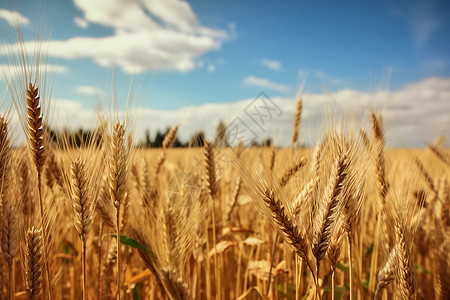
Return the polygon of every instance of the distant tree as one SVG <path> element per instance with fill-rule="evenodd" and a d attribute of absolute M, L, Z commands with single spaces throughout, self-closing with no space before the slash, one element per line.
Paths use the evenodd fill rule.
<path fill-rule="evenodd" d="M 176 148 L 181 147 L 186 147 L 189 145 L 187 144 L 189 143 L 180 141 L 178 137 L 177 137 L 174 142 L 172 146 L 172 147 Z"/>
<path fill-rule="evenodd" d="M 269 147 L 272 146 L 272 142 L 273 143 L 271 138 L 267 138 L 263 140 L 262 139 L 261 146 L 265 147 Z"/>
<path fill-rule="evenodd" d="M 150 147 L 152 142 L 151 139 L 150 135 L 150 131 L 147 129 L 144 134 L 144 138 L 139 142 L 138 146 L 142 148 L 148 148 Z"/>
<path fill-rule="evenodd" d="M 205 138 L 204 133 L 203 131 L 199 131 L 195 133 L 194 133 L 190 140 L 189 145 L 192 147 L 203 147 L 204 145 L 204 140 Z"/>
<path fill-rule="evenodd" d="M 215 142 L 214 142 L 216 146 L 221 147 L 227 147 L 229 146 L 228 139 L 227 130 L 226 132 L 227 127 L 224 121 L 220 120 L 217 127 L 216 131 Z"/>
<path fill-rule="evenodd" d="M 151 146 L 150 130 L 149 132 L 148 128 L 145 132 L 144 143 L 144 147 L 148 147 L 147 148 Z"/>
<path fill-rule="evenodd" d="M 158 130 L 154 139 L 152 143 L 151 141 L 151 147 L 162 147 L 162 143 L 166 134 L 168 131 L 167 129 L 165 133 L 163 133 Z"/>

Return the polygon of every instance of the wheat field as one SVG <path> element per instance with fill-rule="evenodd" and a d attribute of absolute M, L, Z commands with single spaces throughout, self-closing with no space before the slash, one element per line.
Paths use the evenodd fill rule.
<path fill-rule="evenodd" d="M 176 125 L 169 131 L 159 149 L 139 149 L 133 140 L 129 118 L 121 119 L 114 114 L 99 111 L 97 128 L 87 142 L 77 147 L 70 136 L 59 136 L 58 144 L 50 137 L 44 112 L 49 110 L 45 100 L 42 60 L 35 59 L 33 65 L 23 58 L 19 76 L 10 76 L 8 84 L 12 99 L 0 120 L 1 236 L 0 299 L 417 299 L 450 299 L 450 204 L 449 191 L 450 159 L 449 152 L 440 141 L 420 149 L 386 149 L 382 115 L 371 111 L 358 128 L 348 128 L 332 121 L 313 149 L 299 147 L 302 101 L 298 101 L 293 122 L 292 147 L 251 147 L 242 143 L 232 147 L 222 147 L 206 139 L 201 147 L 171 149 L 179 130 Z M 14 112 L 18 115 L 27 142 L 18 147 L 10 127 Z"/>

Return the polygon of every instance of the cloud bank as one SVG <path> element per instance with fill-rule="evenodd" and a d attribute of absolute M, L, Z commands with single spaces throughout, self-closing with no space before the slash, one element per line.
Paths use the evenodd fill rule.
<path fill-rule="evenodd" d="M 75 59 L 86 58 L 92 60 L 101 66 L 108 67 L 120 66 L 126 73 L 138 73 L 148 71 L 162 71 L 173 70 L 181 72 L 186 72 L 192 70 L 196 67 L 196 59 L 208 52 L 220 49 L 223 42 L 230 38 L 230 32 L 225 30 L 211 28 L 201 25 L 197 17 L 187 2 L 179 0 L 139 0 L 133 1 L 111 0 L 74 0 L 74 6 L 81 11 L 82 17 L 76 16 L 73 21 L 81 28 L 87 28 L 90 23 L 114 30 L 112 35 L 98 37 L 89 37 L 79 36 L 64 40 L 53 40 L 42 43 L 46 49 L 51 49 L 50 56 L 68 59 Z M 8 54 L 10 50 L 16 51 L 20 49 L 20 45 L 1 45 L 0 54 Z M 25 47 L 31 53 L 35 49 L 34 42 L 26 42 Z M 230 30 L 234 30 L 231 25 Z"/>
<path fill-rule="evenodd" d="M 430 78 L 419 82 L 408 84 L 395 91 L 370 93 L 356 90 L 344 89 L 332 94 L 304 94 L 300 138 L 300 142 L 307 145 L 316 143 L 327 123 L 330 113 L 339 116 L 348 124 L 354 122 L 358 127 L 364 119 L 365 128 L 369 129 L 369 121 L 366 114 L 370 108 L 383 113 L 388 146 L 403 147 L 422 147 L 425 142 L 431 142 L 442 133 L 450 141 L 450 78 Z M 264 99 L 264 94 L 255 99 L 246 99 L 230 103 L 213 103 L 196 106 L 189 106 L 171 111 L 136 107 L 133 112 L 136 139 L 141 139 L 148 128 L 152 136 L 159 130 L 162 131 L 176 124 L 180 125 L 179 136 L 182 140 L 188 140 L 195 131 L 203 130 L 208 138 L 213 138 L 219 120 L 225 121 L 230 128 L 236 124 L 245 125 L 251 135 L 260 140 L 271 137 L 277 146 L 286 146 L 290 143 L 296 99 L 284 97 L 270 97 L 271 93 L 267 92 L 268 99 Z M 96 117 L 94 110 L 72 100 L 53 100 L 52 125 L 61 126 L 71 119 L 71 128 L 95 127 Z"/>
<path fill-rule="evenodd" d="M 5 21 L 11 26 L 19 26 L 26 25 L 30 23 L 29 19 L 19 13 L 20 12 L 15 11 L 11 11 L 3 9 L 0 8 L 0 19 L 4 20 Z"/>

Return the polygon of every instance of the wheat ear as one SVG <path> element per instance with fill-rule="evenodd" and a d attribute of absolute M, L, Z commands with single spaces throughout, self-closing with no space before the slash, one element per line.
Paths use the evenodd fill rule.
<path fill-rule="evenodd" d="M 439 195 L 439 200 L 440 198 L 442 202 L 441 213 L 441 222 L 442 222 L 444 226 L 450 226 L 450 201 L 449 184 L 448 180 L 445 176 L 443 177 L 442 177 L 440 181 L 438 193 Z"/>
<path fill-rule="evenodd" d="M 302 99 L 297 100 L 296 109 L 294 117 L 293 131 L 292 140 L 292 145 L 296 145 L 298 143 L 298 139 L 300 127 L 300 123 L 302 108 Z"/>
<path fill-rule="evenodd" d="M 428 172 L 418 157 L 415 157 L 414 162 L 417 167 L 422 175 L 431 191 L 435 194 L 438 192 L 433 182 L 433 180 Z"/>
<path fill-rule="evenodd" d="M 37 298 L 41 288 L 43 270 L 44 266 L 43 261 L 43 239 L 42 230 L 35 227 L 33 227 L 27 231 L 26 239 L 25 270 L 25 274 L 26 292 L 29 298 L 33 300 Z"/>
<path fill-rule="evenodd" d="M 396 244 L 396 251 L 398 271 L 398 279 L 400 287 L 400 291 L 404 299 L 413 300 L 411 299 L 416 299 L 416 289 L 414 279 L 414 275 L 412 271 L 411 256 L 411 249 L 409 244 L 407 240 L 409 233 L 405 231 L 405 226 L 399 222 L 393 225 L 395 230 Z"/>
<path fill-rule="evenodd" d="M 327 186 L 321 201 L 322 204 L 315 219 L 316 220 L 314 228 L 314 232 L 312 244 L 312 252 L 318 262 L 321 260 L 327 251 L 330 239 L 333 233 L 336 222 L 344 206 L 340 196 L 347 173 L 348 164 L 346 153 L 335 160 L 330 178 Z"/>
<path fill-rule="evenodd" d="M 174 268 L 168 266 L 162 268 L 160 274 L 161 272 L 161 280 L 171 300 L 188 300 L 192 299 L 189 289 L 189 287 L 187 284 Z M 220 293 L 220 291 L 217 292 Z"/>
<path fill-rule="evenodd" d="M 379 184 L 379 195 L 383 204 L 385 201 L 388 190 L 388 185 L 386 180 L 385 171 L 384 145 L 383 124 L 381 116 L 377 116 L 374 112 L 371 112 L 371 118 L 373 137 L 373 142 L 376 149 L 376 159 L 375 170 Z"/>
<path fill-rule="evenodd" d="M 284 174 L 281 178 L 280 177 L 279 183 L 281 187 L 284 187 L 289 181 L 298 171 L 302 169 L 302 167 L 306 164 L 306 160 L 307 159 L 303 158 L 299 160 L 292 165 L 290 167 Z"/>
<path fill-rule="evenodd" d="M 272 170 L 274 169 L 276 154 L 275 147 L 272 146 L 271 149 L 269 160 L 269 169 Z"/>
<path fill-rule="evenodd" d="M 443 236 L 438 237 L 436 241 L 440 244 L 436 246 L 436 253 L 438 257 L 437 265 L 438 277 L 438 285 L 437 289 L 439 297 L 441 300 L 447 299 L 450 294 L 450 234 L 449 229 L 443 230 L 444 232 Z M 442 233 L 437 234 L 442 236 Z"/>
<path fill-rule="evenodd" d="M 92 227 L 93 217 L 92 199 L 90 199 L 89 190 L 89 184 L 86 173 L 84 161 L 78 156 L 71 164 L 70 178 L 71 188 L 71 196 L 74 215 L 74 222 L 76 230 L 82 242 L 82 261 L 81 259 L 83 277 L 82 288 L 83 300 L 87 299 L 86 272 L 86 244 L 88 235 Z"/>
<path fill-rule="evenodd" d="M 394 279 L 394 267 L 395 269 L 397 255 L 396 254 L 395 248 L 393 248 L 390 253 L 388 258 L 384 266 L 379 272 L 377 278 L 378 283 L 376 287 L 374 299 L 377 300 L 382 290 L 386 288 Z"/>
<path fill-rule="evenodd" d="M 280 200 L 276 199 L 274 192 L 265 191 L 262 198 L 265 204 L 270 211 L 277 230 L 293 251 L 302 259 L 303 259 L 309 268 L 314 277 L 314 274 L 310 265 L 308 261 L 307 252 L 306 239 L 302 233 L 294 223 L 292 219 L 288 217 L 282 204 Z"/>
<path fill-rule="evenodd" d="M 445 164 L 448 166 L 446 167 L 450 167 L 450 158 L 447 156 L 436 146 L 428 144 L 427 147 L 431 150 L 433 154 Z"/>
<path fill-rule="evenodd" d="M 292 209 L 294 216 L 298 216 L 300 213 L 304 205 L 309 202 L 311 196 L 316 186 L 318 181 L 318 177 L 312 177 L 303 188 L 294 201 L 292 205 Z"/>
<path fill-rule="evenodd" d="M 9 271 L 9 286 L 8 284 L 9 299 L 14 299 L 14 287 L 12 284 L 14 275 L 13 270 L 14 259 L 17 253 L 18 246 L 17 215 L 16 217 L 15 207 L 6 201 L 11 201 L 11 199 L 7 200 L 3 199 L 4 203 L 2 203 L 3 207 L 2 218 L 2 224 L 1 247 L 4 259 L 8 263 Z"/>

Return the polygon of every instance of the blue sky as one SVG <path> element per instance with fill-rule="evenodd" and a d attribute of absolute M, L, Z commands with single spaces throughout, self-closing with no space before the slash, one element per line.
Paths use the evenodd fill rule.
<path fill-rule="evenodd" d="M 450 4 L 446 1 L 283 1 L 276 3 L 272 1 L 242 1 L 196 0 L 187 2 L 175 0 L 138 0 L 133 2 L 116 0 L 79 0 L 67 1 L 47 0 L 44 5 L 17 0 L 13 3 L 0 3 L 0 18 L 8 22 L 7 11 L 17 11 L 23 18 L 22 26 L 26 39 L 32 39 L 36 22 L 44 23 L 43 32 L 52 34 L 48 43 L 49 63 L 60 66 L 55 81 L 55 94 L 57 98 L 74 101 L 87 105 L 94 99 L 93 90 L 104 96 L 114 70 L 119 85 L 134 76 L 142 96 L 136 100 L 139 107 L 157 111 L 179 111 L 188 106 L 201 106 L 210 103 L 231 103 L 253 98 L 262 91 L 275 98 L 295 100 L 303 83 L 302 95 L 338 93 L 346 88 L 370 94 L 381 90 L 400 91 L 410 84 L 419 83 L 431 78 L 450 78 Z M 444 117 L 441 129 L 450 124 Z"/>

